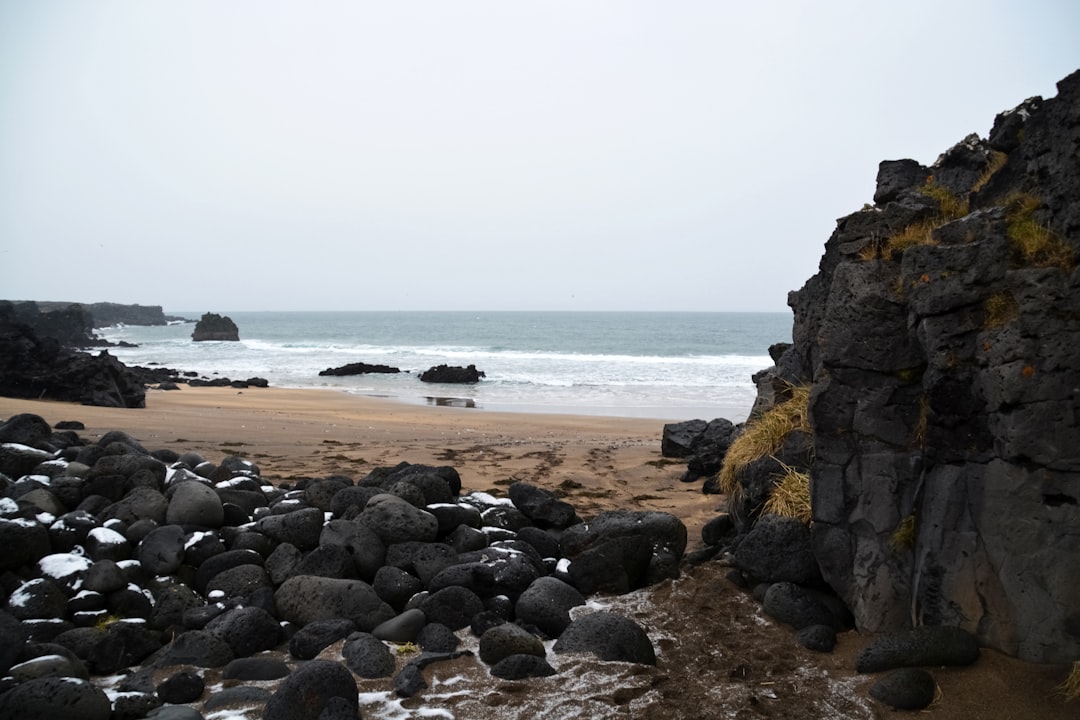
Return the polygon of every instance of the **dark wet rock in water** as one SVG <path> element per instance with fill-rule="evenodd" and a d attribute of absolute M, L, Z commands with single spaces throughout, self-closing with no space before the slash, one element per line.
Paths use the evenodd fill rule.
<path fill-rule="evenodd" d="M 534 626 L 549 637 L 556 638 L 563 632 L 570 623 L 570 609 L 585 604 L 585 598 L 576 588 L 554 577 L 546 576 L 535 579 L 519 597 L 514 608 L 516 617 L 522 622 Z"/>
<path fill-rule="evenodd" d="M 409 698 L 429 687 L 424 679 L 421 668 L 417 664 L 409 663 L 403 667 L 401 671 L 394 677 L 394 685 L 396 694 L 400 697 Z"/>
<path fill-rule="evenodd" d="M 872 673 L 904 667 L 927 666 L 961 666 L 973 664 L 981 653 L 976 637 L 962 628 L 942 626 L 924 626 L 907 630 L 884 634 L 875 638 L 856 656 L 856 670 L 861 673 Z"/>
<path fill-rule="evenodd" d="M 333 698 L 343 698 L 354 717 L 358 715 L 359 708 L 357 683 L 351 672 L 341 663 L 323 660 L 312 660 L 294 670 L 268 700 L 263 713 L 263 720 L 317 720 Z"/>
<path fill-rule="evenodd" d="M 504 658 L 493 665 L 490 671 L 493 676 L 506 680 L 520 680 L 532 677 L 548 677 L 556 674 L 556 670 L 550 665 L 544 657 L 528 654 L 523 655 L 512 655 Z"/>
<path fill-rule="evenodd" d="M 920 668 L 901 668 L 890 672 L 881 677 L 869 690 L 870 696 L 894 708 L 902 710 L 920 710 L 930 705 L 934 700 L 936 693 L 936 684 L 931 674 Z"/>
<path fill-rule="evenodd" d="M 355 362 L 332 368 L 328 368 L 319 372 L 319 376 L 350 376 L 364 374 L 395 374 L 401 372 L 399 368 L 381 364 L 372 364 L 361 362 Z"/>
<path fill-rule="evenodd" d="M 424 382 L 432 383 L 475 384 L 485 377 L 485 373 L 471 364 L 465 367 L 441 364 L 430 368 L 422 373 L 419 379 Z"/>
<path fill-rule="evenodd" d="M 651 665 L 656 665 L 655 650 L 645 631 L 634 621 L 623 616 L 603 611 L 585 615 L 570 624 L 554 645 L 554 653 L 590 653 L 605 661 L 617 661 Z"/>
<path fill-rule="evenodd" d="M 230 317 L 208 312 L 204 314 L 196 324 L 192 334 L 192 340 L 196 342 L 209 341 L 239 341 L 238 327 Z"/>

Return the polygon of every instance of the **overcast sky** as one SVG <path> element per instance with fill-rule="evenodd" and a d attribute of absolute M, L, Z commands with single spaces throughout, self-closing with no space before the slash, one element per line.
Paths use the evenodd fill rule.
<path fill-rule="evenodd" d="M 871 201 L 878 161 L 910 157 L 927 164 L 970 132 L 986 136 L 996 114 L 1034 95 L 1054 96 L 1056 81 L 1080 67 L 1080 1 L 952 2 L 945 0 L 794 2 L 522 0 L 402 2 L 197 0 L 146 2 L 0 0 L 0 298 L 141 303 L 176 311 L 283 310 L 786 310 L 786 295 L 812 275 L 835 220 Z"/>

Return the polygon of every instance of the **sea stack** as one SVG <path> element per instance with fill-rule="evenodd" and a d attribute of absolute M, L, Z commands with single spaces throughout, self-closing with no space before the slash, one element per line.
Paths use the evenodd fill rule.
<path fill-rule="evenodd" d="M 231 318 L 213 313 L 205 313 L 197 323 L 192 334 L 192 338 L 194 342 L 207 341 L 239 341 L 238 328 Z"/>

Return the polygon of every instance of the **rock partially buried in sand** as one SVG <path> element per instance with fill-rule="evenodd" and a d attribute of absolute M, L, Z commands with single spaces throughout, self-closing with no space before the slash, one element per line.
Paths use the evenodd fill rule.
<path fill-rule="evenodd" d="M 940 626 L 925 626 L 879 636 L 860 652 L 856 659 L 856 670 L 861 673 L 872 673 L 903 667 L 926 666 L 958 666 L 969 665 L 978 659 L 980 652 L 977 640 L 972 634 L 960 628 Z"/>
<path fill-rule="evenodd" d="M 645 631 L 634 620 L 607 612 L 595 612 L 580 618 L 569 625 L 554 645 L 554 653 L 590 653 L 605 661 L 617 661 L 651 665 L 656 665 L 655 650 Z"/>
<path fill-rule="evenodd" d="M 920 710 L 930 705 L 935 698 L 936 686 L 934 679 L 927 671 L 917 668 L 902 668 L 891 672 L 882 677 L 869 691 L 872 697 L 893 707 L 902 710 Z"/>

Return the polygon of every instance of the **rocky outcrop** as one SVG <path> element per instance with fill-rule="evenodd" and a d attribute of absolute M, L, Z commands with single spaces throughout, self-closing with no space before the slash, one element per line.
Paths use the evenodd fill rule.
<path fill-rule="evenodd" d="M 192 340 L 196 342 L 207 341 L 239 341 L 238 328 L 231 318 L 214 313 L 205 313 L 196 324 L 192 334 Z"/>
<path fill-rule="evenodd" d="M 108 343 L 96 337 L 93 332 L 94 325 L 92 315 L 80 304 L 38 303 L 31 301 L 16 302 L 0 301 L 0 313 L 31 328 L 36 336 L 53 339 L 64 347 L 81 348 L 106 346 Z"/>
<path fill-rule="evenodd" d="M 1034 98 L 997 117 L 987 140 L 971 135 L 927 167 L 911 160 L 882 162 L 873 204 L 839 220 L 815 275 L 788 299 L 794 312 L 793 341 L 759 383 L 763 396 L 783 387 L 810 386 L 807 411 L 813 448 L 810 475 L 813 550 L 825 580 L 849 606 L 860 630 L 883 631 L 922 625 L 960 627 L 974 634 L 980 643 L 1032 662 L 1067 662 L 1080 657 L 1080 584 L 1080 273 L 1077 269 L 1080 231 L 1080 71 L 1061 81 L 1055 99 Z"/>
<path fill-rule="evenodd" d="M 484 371 L 479 371 L 473 364 L 466 367 L 456 366 L 450 366 L 443 364 L 428 369 L 420 375 L 420 381 L 431 383 L 442 383 L 473 384 L 479 382 L 485 375 Z"/>
<path fill-rule="evenodd" d="M 39 337 L 29 325 L 18 322 L 10 308 L 0 307 L 0 396 L 58 400 L 110 407 L 140 408 L 145 406 L 145 389 L 139 377 L 107 352 L 94 355 L 70 349 L 56 339 Z"/>
<path fill-rule="evenodd" d="M 395 374 L 401 372 L 399 368 L 380 364 L 372 364 L 361 362 L 349 363 L 340 367 L 328 368 L 319 372 L 319 376 L 348 376 L 364 374 Z"/>

